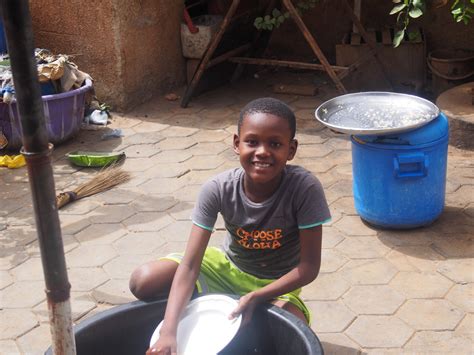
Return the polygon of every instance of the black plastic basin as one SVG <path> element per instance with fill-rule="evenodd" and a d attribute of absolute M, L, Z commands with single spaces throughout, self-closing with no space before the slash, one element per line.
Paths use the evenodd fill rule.
<path fill-rule="evenodd" d="M 74 328 L 76 347 L 78 355 L 136 354 L 145 355 L 152 334 L 157 325 L 163 319 L 167 299 L 149 302 L 137 301 L 122 305 L 97 314 L 83 321 Z M 278 355 L 309 355 L 324 354 L 318 338 L 306 324 L 290 313 L 272 305 L 264 305 L 257 310 L 250 324 L 242 328 L 230 344 L 218 354 L 255 355 L 259 354 Z M 50 347 L 45 354 L 52 355 L 53 351 Z"/>

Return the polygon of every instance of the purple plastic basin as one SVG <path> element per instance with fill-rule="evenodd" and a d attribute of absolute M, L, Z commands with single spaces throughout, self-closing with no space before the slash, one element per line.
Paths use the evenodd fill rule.
<path fill-rule="evenodd" d="M 85 103 L 85 93 L 92 88 L 92 82 L 87 79 L 84 86 L 64 93 L 42 96 L 46 128 L 50 143 L 57 144 L 66 141 L 78 132 L 84 115 Z M 3 133 L 9 142 L 6 149 L 11 150 L 18 150 L 22 145 L 22 130 L 18 107 L 15 99 L 11 104 L 0 103 L 0 128 Z"/>

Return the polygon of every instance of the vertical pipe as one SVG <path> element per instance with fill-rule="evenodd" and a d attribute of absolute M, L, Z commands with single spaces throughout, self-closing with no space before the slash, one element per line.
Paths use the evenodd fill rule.
<path fill-rule="evenodd" d="M 22 152 L 26 159 L 34 209 L 47 295 L 52 341 L 53 354 L 67 355 L 76 353 L 74 336 L 72 330 L 72 324 L 70 306 L 70 285 L 68 279 L 57 207 L 56 207 L 54 182 L 50 156 L 53 146 L 49 144 L 45 123 L 36 63 L 34 55 L 34 45 L 32 27 L 28 0 L 0 0 L 3 20 L 11 64 L 16 97 L 21 119 L 23 145 Z"/>

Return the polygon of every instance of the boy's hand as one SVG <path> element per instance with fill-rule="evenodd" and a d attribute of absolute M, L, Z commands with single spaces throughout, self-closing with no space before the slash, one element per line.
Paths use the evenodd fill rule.
<path fill-rule="evenodd" d="M 156 343 L 147 350 L 146 355 L 177 355 L 177 348 L 176 337 L 172 335 L 160 334 L 160 337 Z"/>
<path fill-rule="evenodd" d="M 242 314 L 242 325 L 245 325 L 249 323 L 252 317 L 255 307 L 261 302 L 255 292 L 251 292 L 239 298 L 239 303 L 237 307 L 233 310 L 229 316 L 229 319 L 232 319 L 236 317 L 240 314 Z"/>

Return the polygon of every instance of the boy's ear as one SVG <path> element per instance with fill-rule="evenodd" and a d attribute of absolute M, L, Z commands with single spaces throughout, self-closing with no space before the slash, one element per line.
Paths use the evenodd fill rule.
<path fill-rule="evenodd" d="M 298 141 L 296 139 L 292 139 L 290 143 L 290 148 L 288 157 L 288 161 L 293 159 L 296 153 L 298 145 Z"/>
<path fill-rule="evenodd" d="M 233 139 L 233 148 L 234 152 L 238 155 L 240 154 L 239 147 L 240 139 L 238 135 L 236 134 L 234 134 Z"/>

